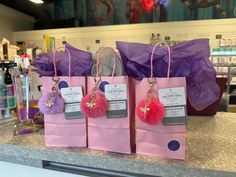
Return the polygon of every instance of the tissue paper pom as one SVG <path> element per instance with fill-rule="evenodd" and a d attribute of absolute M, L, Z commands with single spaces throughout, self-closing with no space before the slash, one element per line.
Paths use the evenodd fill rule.
<path fill-rule="evenodd" d="M 158 124 L 164 117 L 164 106 L 157 100 L 159 99 L 154 98 L 150 100 L 150 104 L 149 105 L 145 107 L 145 104 L 146 100 L 141 101 L 139 105 L 137 106 L 136 111 L 137 114 L 140 119 L 144 122 L 149 124 L 154 125 Z"/>
<path fill-rule="evenodd" d="M 85 96 L 81 101 L 80 107 L 83 114 L 87 116 L 88 117 L 92 118 L 96 118 L 101 117 L 105 115 L 109 107 L 109 106 L 108 102 L 103 94 L 99 93 L 95 93 L 95 96 L 93 100 L 91 99 L 92 95 L 90 94 Z"/>
<path fill-rule="evenodd" d="M 53 114 L 62 113 L 64 110 L 64 99 L 59 96 L 61 95 L 57 94 L 51 98 L 51 93 L 48 94 L 40 98 L 38 103 L 40 111 L 44 114 Z M 49 100 L 50 98 L 50 102 Z"/>

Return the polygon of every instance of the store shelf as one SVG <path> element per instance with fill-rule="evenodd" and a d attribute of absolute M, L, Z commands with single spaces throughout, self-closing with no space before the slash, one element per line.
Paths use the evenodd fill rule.
<path fill-rule="evenodd" d="M 236 55 L 236 54 L 211 54 L 210 57 L 235 57 Z"/>
<path fill-rule="evenodd" d="M 236 105 L 230 105 L 229 103 L 228 107 L 228 111 L 234 113 L 236 113 Z"/>
<path fill-rule="evenodd" d="M 228 55 L 224 54 L 220 54 L 218 55 L 210 55 L 210 57 L 232 57 L 236 56 L 236 54 L 230 54 Z"/>
<path fill-rule="evenodd" d="M 227 72 L 217 72 L 217 75 L 229 75 L 229 73 Z M 236 72 L 232 72 L 234 73 L 230 73 L 231 76 L 236 76 Z"/>
<path fill-rule="evenodd" d="M 0 108 L 0 112 L 1 111 L 8 109 L 15 109 L 16 107 L 15 105 L 14 107 L 2 108 Z"/>
<path fill-rule="evenodd" d="M 236 67 L 236 64 L 225 65 L 223 64 L 213 64 L 215 68 L 216 67 Z"/>

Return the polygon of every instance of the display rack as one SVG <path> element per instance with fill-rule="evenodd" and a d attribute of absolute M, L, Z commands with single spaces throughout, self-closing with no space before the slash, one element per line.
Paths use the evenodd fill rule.
<path fill-rule="evenodd" d="M 233 77 L 236 77 L 236 49 L 232 50 L 229 50 L 229 48 L 225 49 L 221 49 L 217 51 L 213 50 L 212 54 L 211 54 L 210 58 L 216 70 L 218 78 L 219 77 L 227 77 L 228 79 L 226 93 L 230 94 L 230 90 L 231 82 Z M 223 53 L 224 52 L 226 53 Z"/>
<path fill-rule="evenodd" d="M 3 116 L 2 111 L 5 111 L 4 118 L 10 118 L 11 116 L 11 111 L 16 108 L 16 100 L 15 95 L 14 84 L 12 80 L 9 82 L 12 82 L 7 84 L 5 83 L 6 79 L 4 76 L 1 76 L 0 90 L 1 90 L 0 96 L 1 104 L 0 110 L 1 118 L 2 120 Z M 0 62 L 0 68 L 2 68 L 2 72 L 6 71 L 5 70 L 9 71 L 10 68 L 16 67 L 16 63 L 7 61 L 6 62 L 5 60 Z"/>
<path fill-rule="evenodd" d="M 234 47 L 220 47 L 222 48 L 213 49 L 212 53 L 210 57 L 211 60 L 216 70 L 218 78 L 219 77 L 227 77 L 228 81 L 227 80 L 226 92 L 225 92 L 228 98 L 228 111 L 230 111 L 234 110 L 233 113 L 235 110 L 236 105 L 235 103 L 236 97 L 235 93 L 236 85 L 233 85 L 233 82 L 232 82 L 236 76 L 236 48 Z"/>

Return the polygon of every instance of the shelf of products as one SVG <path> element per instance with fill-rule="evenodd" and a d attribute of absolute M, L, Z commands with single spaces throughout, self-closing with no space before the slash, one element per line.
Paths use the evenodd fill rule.
<path fill-rule="evenodd" d="M 234 47 L 220 47 L 218 48 L 213 48 L 211 54 L 210 59 L 212 62 L 217 73 L 217 76 L 220 77 L 227 77 L 228 79 L 226 90 L 226 94 L 228 94 L 228 111 L 232 112 L 236 112 L 233 110 L 236 110 L 236 102 L 235 104 L 236 97 L 234 93 L 236 92 L 236 88 L 234 82 L 234 81 L 236 77 L 236 48 Z"/>

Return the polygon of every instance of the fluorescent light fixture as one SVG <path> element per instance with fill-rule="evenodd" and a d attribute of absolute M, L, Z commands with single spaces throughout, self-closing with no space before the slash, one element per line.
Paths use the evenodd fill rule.
<path fill-rule="evenodd" d="M 38 4 L 40 4 L 45 3 L 41 0 L 29 0 L 32 2 Z"/>

